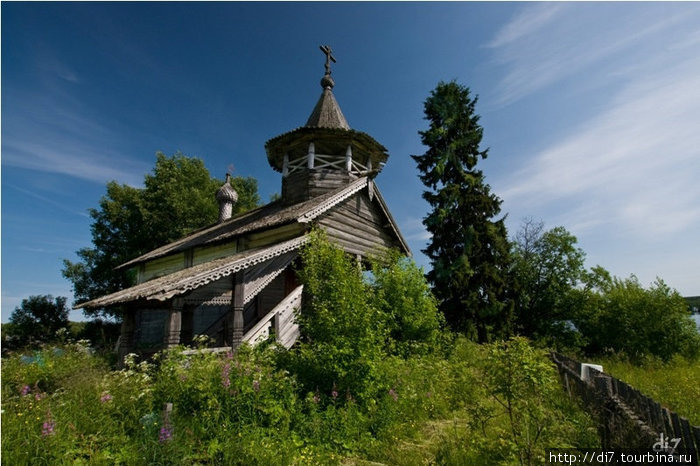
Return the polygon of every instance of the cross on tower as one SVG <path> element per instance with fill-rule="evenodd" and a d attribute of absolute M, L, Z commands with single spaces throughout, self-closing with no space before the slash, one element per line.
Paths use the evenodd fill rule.
<path fill-rule="evenodd" d="M 320 48 L 322 52 L 326 55 L 325 70 L 326 74 L 331 74 L 330 66 L 330 62 L 336 63 L 336 59 L 332 56 L 332 51 L 329 45 L 321 45 Z"/>

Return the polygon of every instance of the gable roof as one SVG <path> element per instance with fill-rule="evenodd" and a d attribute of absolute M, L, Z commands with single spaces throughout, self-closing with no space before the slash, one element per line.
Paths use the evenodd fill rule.
<path fill-rule="evenodd" d="M 165 301 L 175 296 L 181 295 L 210 283 L 299 248 L 308 240 L 308 236 L 302 236 L 272 246 L 248 250 L 223 258 L 204 263 L 175 272 L 90 301 L 78 304 L 73 309 L 88 308 L 99 308 L 140 300 L 150 300 Z"/>
<path fill-rule="evenodd" d="M 243 234 L 291 223 L 307 223 L 368 185 L 368 177 L 362 177 L 343 187 L 306 201 L 286 206 L 279 200 L 227 220 L 199 230 L 185 237 L 160 247 L 118 266 L 117 269 L 129 268 L 144 262 L 199 246 L 216 244 L 236 237 Z"/>

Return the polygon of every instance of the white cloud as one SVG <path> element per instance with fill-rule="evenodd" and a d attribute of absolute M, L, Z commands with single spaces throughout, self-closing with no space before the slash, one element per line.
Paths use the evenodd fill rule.
<path fill-rule="evenodd" d="M 571 210 L 577 211 L 577 221 L 593 226 L 603 221 L 624 224 L 630 229 L 650 235 L 680 231 L 700 219 L 700 186 L 695 178 L 700 171 L 700 133 L 697 129 L 700 121 L 700 59 L 655 76 L 642 77 L 612 102 L 609 108 L 580 128 L 576 128 L 566 137 L 535 155 L 525 168 L 505 181 L 501 196 L 507 200 L 516 200 L 516 204 L 546 204 L 556 200 L 569 202 Z"/>
<path fill-rule="evenodd" d="M 122 154 L 106 153 L 101 149 L 76 141 L 66 144 L 54 145 L 46 141 L 14 140 L 3 145 L 3 164 L 28 169 L 71 176 L 93 182 L 102 183 L 112 180 L 136 186 L 142 184 L 142 174 L 146 171 L 141 163 L 131 162 Z"/>
<path fill-rule="evenodd" d="M 426 229 L 422 222 L 422 219 L 412 217 L 408 217 L 401 222 L 400 228 L 406 240 L 408 241 L 425 242 L 432 237 L 431 235 Z"/>
<path fill-rule="evenodd" d="M 501 105 L 507 105 L 533 93 L 571 77 L 581 78 L 580 74 L 592 70 L 594 82 L 607 73 L 644 60 L 649 53 L 653 54 L 678 46 L 687 47 L 697 41 L 697 37 L 684 35 L 679 31 L 685 31 L 700 19 L 700 12 L 697 8 L 671 11 L 658 5 L 647 7 L 582 3 L 584 4 L 532 4 L 497 32 L 487 46 L 494 50 L 493 62 L 506 70 L 496 87 L 496 96 L 492 99 Z"/>
<path fill-rule="evenodd" d="M 494 60 L 500 63 L 503 74 L 496 87 L 494 99 L 515 113 L 537 115 L 538 109 L 536 99 L 520 100 L 542 89 L 541 100 L 547 100 L 547 114 L 558 112 L 573 121 L 565 131 L 551 130 L 544 138 L 518 146 L 520 164 L 492 183 L 512 221 L 526 215 L 542 218 L 548 226 L 563 225 L 577 236 L 594 264 L 598 263 L 623 277 L 635 272 L 645 284 L 658 275 L 686 294 L 697 294 L 698 263 L 697 233 L 700 229 L 700 130 L 700 56 L 696 53 L 700 37 L 700 8 L 696 5 L 622 5 L 574 4 L 558 12 L 555 21 L 543 21 L 536 30 L 493 48 Z"/>
<path fill-rule="evenodd" d="M 114 132 L 89 115 L 75 99 L 59 92 L 42 94 L 35 94 L 20 91 L 11 93 L 3 104 L 12 109 L 3 121 L 2 161 L 3 165 L 65 175 L 102 184 L 111 180 L 136 186 L 142 184 L 142 176 L 148 169 L 147 165 L 110 148 L 118 139 Z"/>
<path fill-rule="evenodd" d="M 522 10 L 511 22 L 507 24 L 498 31 L 495 36 L 487 45 L 487 47 L 500 47 L 513 42 L 534 33 L 555 19 L 565 5 L 562 3 L 542 3 Z"/>

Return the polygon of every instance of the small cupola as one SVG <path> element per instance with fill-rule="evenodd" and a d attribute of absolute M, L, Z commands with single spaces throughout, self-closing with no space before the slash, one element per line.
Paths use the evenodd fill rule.
<path fill-rule="evenodd" d="M 231 177 L 230 173 L 227 173 L 225 182 L 217 192 L 216 195 L 216 199 L 219 204 L 219 218 L 218 222 L 221 223 L 231 218 L 233 210 L 233 205 L 238 201 L 238 194 L 233 188 L 230 183 Z"/>

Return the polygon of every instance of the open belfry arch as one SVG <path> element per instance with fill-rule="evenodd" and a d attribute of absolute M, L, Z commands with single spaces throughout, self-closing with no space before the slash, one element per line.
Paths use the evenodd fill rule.
<path fill-rule="evenodd" d="M 325 230 L 329 239 L 354 256 L 364 258 L 388 248 L 396 248 L 410 256 L 410 251 L 373 180 L 388 159 L 388 151 L 368 134 L 351 129 L 334 96 L 330 63 L 335 61 L 329 46 L 320 48 L 326 54 L 325 73 L 321 81 L 322 93 L 305 125 L 271 139 L 265 145 L 268 160 L 273 169 L 282 174 L 282 193 L 279 200 L 231 218 L 232 208 L 238 198 L 227 173 L 226 181 L 216 194 L 220 214 L 218 222 L 131 260 L 118 268 L 137 270 L 137 285 L 81 304 L 75 308 L 97 309 L 119 305 L 124 311 L 119 347 L 120 359 L 130 351 L 148 355 L 166 347 L 189 343 L 199 335 L 207 335 L 215 348 L 235 348 L 243 342 L 254 343 L 274 333 L 276 340 L 289 349 L 300 335 L 293 316 L 301 309 L 303 290 L 296 277 L 293 265 L 312 228 L 317 226 Z"/>

